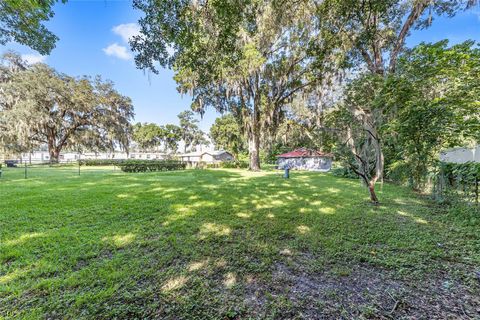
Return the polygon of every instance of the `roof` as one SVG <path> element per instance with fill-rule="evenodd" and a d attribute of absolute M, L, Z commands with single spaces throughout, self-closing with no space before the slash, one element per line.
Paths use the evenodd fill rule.
<path fill-rule="evenodd" d="M 307 149 L 305 148 L 300 148 L 293 151 L 286 153 L 278 155 L 276 156 L 279 158 L 295 158 L 314 157 L 333 157 L 333 154 L 329 153 L 324 153 L 319 151 Z"/>
<path fill-rule="evenodd" d="M 178 155 L 181 157 L 199 157 L 203 155 L 204 154 L 208 154 L 213 156 L 217 156 L 226 153 L 230 154 L 230 153 L 224 150 L 216 150 L 212 151 L 194 152 L 182 154 Z"/>

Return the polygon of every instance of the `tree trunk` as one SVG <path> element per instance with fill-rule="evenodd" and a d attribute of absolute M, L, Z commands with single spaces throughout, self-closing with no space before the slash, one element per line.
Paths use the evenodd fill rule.
<path fill-rule="evenodd" d="M 59 158 L 60 150 L 58 148 L 54 148 L 50 149 L 49 147 L 50 161 L 50 163 L 57 163 L 59 162 Z"/>
<path fill-rule="evenodd" d="M 258 104 L 261 102 L 256 101 L 253 112 L 251 120 L 251 125 L 248 131 L 249 158 L 250 160 L 249 166 L 249 170 L 254 171 L 260 171 L 260 162 L 259 151 L 260 141 L 259 118 L 259 108 Z"/>
<path fill-rule="evenodd" d="M 248 139 L 249 149 L 249 169 L 252 171 L 259 171 L 260 169 L 259 145 L 259 139 L 258 132 L 249 135 Z"/>
<path fill-rule="evenodd" d="M 368 189 L 370 194 L 370 198 L 373 204 L 378 205 L 379 203 L 379 201 L 376 195 L 375 190 L 375 181 L 373 180 L 369 182 Z"/>
<path fill-rule="evenodd" d="M 50 158 L 49 162 L 52 163 L 58 163 L 59 151 L 56 145 L 56 142 L 54 137 L 52 133 L 51 135 L 48 136 L 48 150 Z"/>

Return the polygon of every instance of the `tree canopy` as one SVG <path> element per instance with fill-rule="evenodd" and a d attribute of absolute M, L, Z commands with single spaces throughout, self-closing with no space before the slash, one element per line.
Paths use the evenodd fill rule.
<path fill-rule="evenodd" d="M 194 1 L 178 1 L 154 3 L 149 1 L 135 1 L 135 6 L 145 12 L 145 17 L 139 21 L 142 35 L 134 38 L 132 46 L 136 54 L 137 67 L 150 69 L 156 72 L 155 63 L 159 61 L 162 66 L 172 66 L 175 71 L 175 77 L 181 92 L 192 94 L 192 108 L 202 113 L 206 107 L 212 107 L 219 111 L 229 111 L 238 121 L 247 138 L 250 157 L 250 169 L 256 170 L 260 169 L 259 154 L 261 132 L 269 131 L 274 133 L 282 117 L 282 109 L 293 97 L 296 93 L 314 84 L 320 76 L 308 50 L 321 51 L 321 46 L 318 42 L 315 49 L 309 46 L 313 31 L 310 20 L 315 18 L 307 3 L 299 4 L 275 1 L 244 2 L 232 1 L 218 1 L 201 3 Z M 168 48 L 174 48 L 175 54 L 169 55 Z"/>
<path fill-rule="evenodd" d="M 37 51 L 43 55 L 49 54 L 54 47 L 58 37 L 48 30 L 43 23 L 47 21 L 55 15 L 52 8 L 59 0 L 2 0 L 0 3 L 0 44 L 4 45 L 11 40 L 27 46 Z M 68 0 L 60 0 L 64 3 Z"/>
<path fill-rule="evenodd" d="M 210 107 L 222 112 L 227 112 L 234 118 L 246 140 L 250 157 L 250 169 L 259 170 L 259 148 L 271 151 L 279 144 L 289 145 L 278 137 L 293 137 L 297 144 L 319 146 L 310 140 L 317 139 L 329 149 L 333 147 L 334 137 L 337 153 L 360 176 L 369 189 L 372 202 L 378 203 L 375 188 L 376 183 L 384 178 L 385 166 L 397 159 L 391 145 L 395 143 L 400 144 L 397 122 L 412 129 L 415 117 L 425 112 L 424 117 L 433 116 L 434 107 L 415 111 L 415 116 L 409 116 L 407 110 L 413 105 L 425 107 L 427 103 L 420 103 L 420 89 L 432 93 L 441 81 L 428 76 L 427 65 L 419 69 L 424 83 L 416 83 L 414 72 L 406 73 L 405 60 L 414 57 L 406 55 L 405 42 L 412 30 L 429 27 L 437 16 L 452 16 L 478 2 L 473 0 L 416 0 L 412 1 L 394 0 L 331 0 L 319 1 L 305 0 L 293 2 L 272 0 L 252 1 L 192 1 L 186 0 L 160 1 L 136 0 L 133 5 L 146 15 L 140 19 L 141 34 L 131 41 L 137 67 L 157 72 L 158 65 L 173 68 L 180 92 L 192 94 L 192 110 L 201 112 Z M 472 119 L 458 118 L 462 107 L 447 113 L 455 119 L 470 123 Z M 449 142 L 427 147 L 435 153 L 443 146 L 454 143 L 451 138 Z M 443 74 L 443 68 L 436 73 L 466 83 L 459 75 Z M 447 126 L 448 121 L 438 122 L 433 117 L 430 125 Z M 452 90 L 461 96 L 467 89 L 453 86 Z M 431 103 L 437 103 L 440 98 L 430 93 Z M 422 139 L 430 140 L 428 130 L 423 133 Z M 470 59 L 477 59 L 473 51 L 468 53 Z M 447 94 L 455 101 L 453 91 Z M 471 66 L 467 73 L 472 73 L 475 67 Z M 416 64 L 406 62 L 412 69 Z M 459 95 L 457 102 L 464 105 Z M 434 63 L 430 72 L 436 72 Z M 396 108 L 391 106 L 395 97 Z M 444 53 L 449 55 L 447 48 L 443 48 Z M 398 97 L 400 91 L 407 95 Z M 219 123 L 214 130 L 224 125 Z M 406 140 L 414 137 L 405 135 Z"/>
<path fill-rule="evenodd" d="M 239 127 L 238 123 L 232 114 L 227 114 L 220 117 L 216 118 L 214 123 L 210 129 L 210 137 L 213 143 L 217 149 L 222 149 L 231 152 L 237 159 L 239 154 L 240 153 L 246 151 L 246 146 L 245 139 Z"/>
<path fill-rule="evenodd" d="M 74 150 L 85 148 L 92 150 L 112 150 L 119 146 L 128 150 L 130 127 L 130 121 L 133 117 L 133 107 L 130 99 L 118 93 L 111 81 L 104 81 L 99 77 L 92 79 L 87 77 L 75 78 L 63 74 L 44 64 L 35 64 L 31 66 L 20 63 L 21 59 L 16 54 L 10 54 L 3 57 L 9 58 L 0 70 L 1 76 L 0 90 L 2 94 L 0 102 L 0 137 L 5 148 L 17 151 L 31 151 L 33 147 L 43 144 L 47 145 L 49 150 L 52 161 L 57 161 L 61 150 L 67 148 Z"/>

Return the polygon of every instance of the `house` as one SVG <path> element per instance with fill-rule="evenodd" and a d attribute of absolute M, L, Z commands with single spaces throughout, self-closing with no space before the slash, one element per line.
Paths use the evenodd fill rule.
<path fill-rule="evenodd" d="M 330 170 L 332 165 L 333 155 L 329 153 L 324 153 L 319 151 L 311 150 L 305 148 L 301 148 L 290 152 L 278 155 L 277 156 L 277 161 L 278 169 L 285 169 L 287 168 L 299 170 L 304 170 L 319 171 L 326 172 Z"/>
<path fill-rule="evenodd" d="M 214 151 L 210 151 L 194 152 L 182 154 L 178 155 L 181 161 L 186 162 L 193 165 L 200 163 L 215 164 L 220 162 L 229 161 L 235 160 L 232 154 L 224 150 L 218 150 Z"/>

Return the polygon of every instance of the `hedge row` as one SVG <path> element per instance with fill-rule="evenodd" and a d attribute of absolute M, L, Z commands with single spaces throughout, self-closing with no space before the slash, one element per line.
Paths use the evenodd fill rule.
<path fill-rule="evenodd" d="M 120 159 L 86 159 L 84 160 L 79 160 L 80 165 L 91 166 L 108 166 L 115 165 L 117 166 L 128 160 Z"/>
<path fill-rule="evenodd" d="M 220 165 L 221 168 L 247 168 L 249 167 L 249 163 L 246 161 L 240 161 L 236 160 L 238 161 L 229 161 L 221 162 Z"/>
<path fill-rule="evenodd" d="M 127 160 L 118 164 L 121 170 L 125 172 L 144 172 L 163 171 L 182 170 L 186 168 L 186 163 L 178 161 L 172 160 Z"/>

